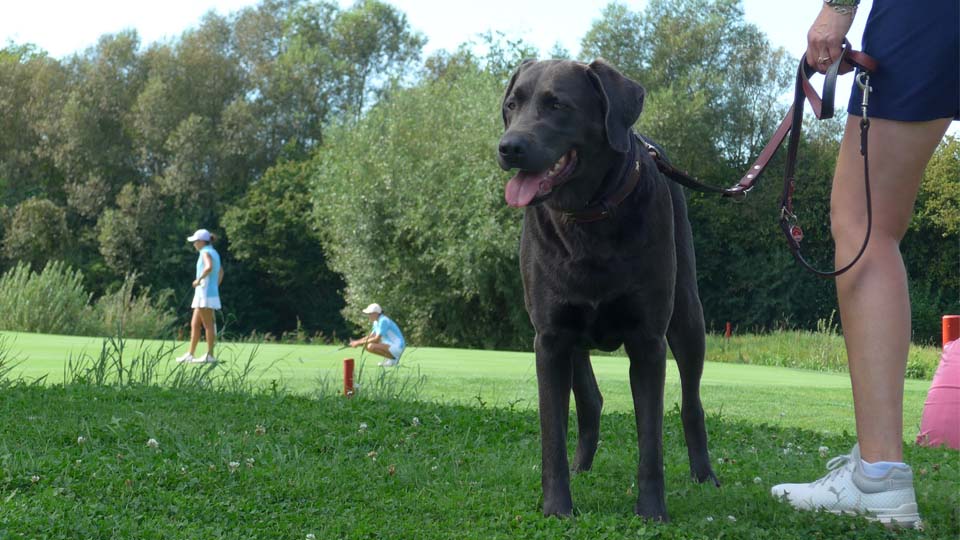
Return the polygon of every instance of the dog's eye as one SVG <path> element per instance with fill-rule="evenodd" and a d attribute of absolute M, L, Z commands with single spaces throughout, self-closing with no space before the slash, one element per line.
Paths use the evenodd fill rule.
<path fill-rule="evenodd" d="M 506 104 L 507 109 L 511 110 L 515 110 L 516 108 L 516 103 L 512 101 L 511 101 Z"/>

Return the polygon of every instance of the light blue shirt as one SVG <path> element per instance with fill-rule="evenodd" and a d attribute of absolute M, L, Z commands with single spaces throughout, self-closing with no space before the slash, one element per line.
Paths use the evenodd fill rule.
<path fill-rule="evenodd" d="M 397 324 L 391 319 L 385 315 L 381 314 L 377 320 L 373 322 L 372 329 L 373 333 L 380 336 L 383 342 L 389 345 L 396 345 L 401 348 L 405 348 L 405 340 Z"/>
<path fill-rule="evenodd" d="M 209 243 L 199 250 L 198 259 L 196 265 L 196 279 L 199 279 L 203 272 L 204 267 L 203 254 L 208 252 L 213 263 L 211 271 L 200 286 L 205 289 L 207 298 L 219 297 L 218 283 L 220 267 L 220 255 Z"/>

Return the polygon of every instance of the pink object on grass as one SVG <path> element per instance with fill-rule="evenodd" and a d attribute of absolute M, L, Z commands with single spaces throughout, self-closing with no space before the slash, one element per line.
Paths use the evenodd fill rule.
<path fill-rule="evenodd" d="M 960 339 L 946 344 L 927 396 L 922 415 L 920 431 L 917 437 L 917 443 L 926 446 L 935 446 L 946 445 L 951 448 L 960 449 Z"/>

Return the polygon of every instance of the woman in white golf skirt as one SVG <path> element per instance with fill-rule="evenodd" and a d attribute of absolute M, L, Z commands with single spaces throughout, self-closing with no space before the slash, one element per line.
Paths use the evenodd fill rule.
<path fill-rule="evenodd" d="M 189 352 L 177 359 L 178 362 L 209 363 L 215 362 L 214 351 L 216 336 L 215 318 L 214 311 L 221 308 L 219 293 L 219 286 L 223 278 L 223 271 L 221 267 L 219 254 L 212 245 L 217 237 L 205 229 L 199 229 L 194 234 L 187 238 L 199 253 L 196 265 L 196 277 L 192 284 L 195 291 L 192 304 L 193 312 L 191 324 L 191 339 Z M 205 331 L 207 346 L 207 353 L 199 358 L 195 357 L 195 351 L 200 339 L 201 326 Z"/>

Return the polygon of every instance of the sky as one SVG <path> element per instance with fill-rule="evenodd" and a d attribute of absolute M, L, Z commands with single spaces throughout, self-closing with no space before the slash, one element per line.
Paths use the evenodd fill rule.
<path fill-rule="evenodd" d="M 0 47 L 11 41 L 18 44 L 33 43 L 54 57 L 61 58 L 93 46 L 101 35 L 135 28 L 144 44 L 178 37 L 184 30 L 196 26 L 203 15 L 211 10 L 223 15 L 257 4 L 258 0 L 31 0 L 0 0 Z M 574 56 L 579 50 L 579 42 L 610 0 L 385 0 L 406 14 L 411 27 L 427 36 L 426 54 L 442 49 L 450 50 L 486 31 L 500 31 L 513 38 L 521 38 L 539 47 L 544 56 L 558 42 Z M 782 46 L 798 59 L 806 46 L 806 33 L 822 5 L 816 0 L 791 1 L 743 0 L 745 18 L 765 33 L 773 46 Z M 872 0 L 862 0 L 861 10 L 848 36 L 855 48 L 859 48 L 861 32 Z M 848 99 L 852 76 L 847 76 L 837 87 L 837 107 Z M 621 0 L 631 11 L 641 11 L 647 0 Z M 338 0 L 343 7 L 349 7 L 353 1 Z"/>

